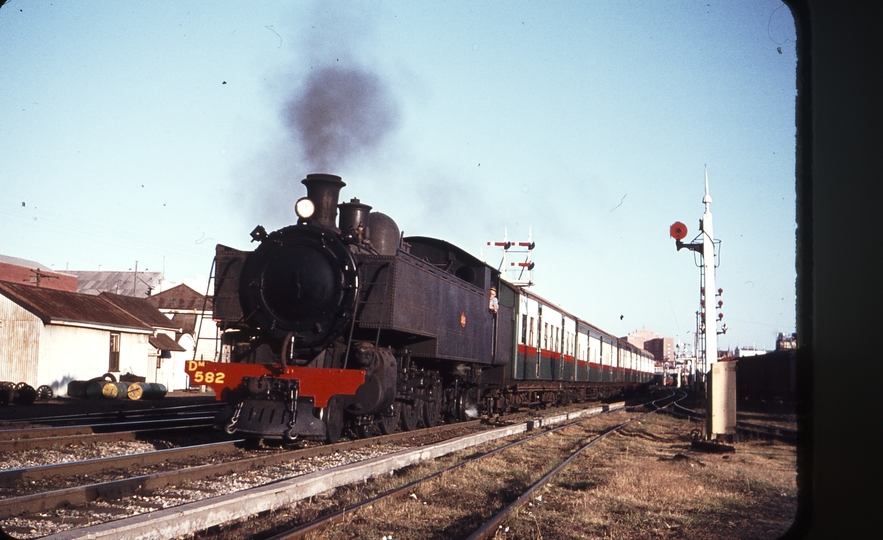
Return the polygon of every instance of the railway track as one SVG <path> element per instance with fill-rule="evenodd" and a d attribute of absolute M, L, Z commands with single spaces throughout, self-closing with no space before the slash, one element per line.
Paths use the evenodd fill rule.
<path fill-rule="evenodd" d="M 30 431 L 49 430 L 54 429 L 60 431 L 78 429 L 88 430 L 89 432 L 112 431 L 124 428 L 127 424 L 132 425 L 157 420 L 185 419 L 193 417 L 215 415 L 224 405 L 220 403 L 212 402 L 208 403 L 168 406 L 155 406 L 150 408 L 132 409 L 114 409 L 66 414 L 47 414 L 15 419 L 7 418 L 0 420 L 0 440 L 6 440 L 15 438 Z"/>
<path fill-rule="evenodd" d="M 57 448 L 82 444 L 145 440 L 160 435 L 168 437 L 177 434 L 192 434 L 194 430 L 207 430 L 212 427 L 215 415 L 220 408 L 219 404 L 200 404 L 171 407 L 162 407 L 124 411 L 106 411 L 94 413 L 44 416 L 18 420 L 8 420 L 0 424 L 0 452 L 12 452 L 39 449 Z"/>
<path fill-rule="evenodd" d="M 330 445 L 317 445 L 291 450 L 252 450 L 236 455 L 237 449 L 249 444 L 244 440 L 238 440 L 151 452 L 36 467 L 16 469 L 0 472 L 0 485 L 17 495 L 0 501 L 0 519 L 85 504 L 98 499 L 109 500 L 119 499 L 141 492 L 227 475 L 263 469 L 285 463 L 403 441 L 415 436 L 407 432 L 366 439 L 358 439 Z M 442 435 L 448 432 L 482 427 L 479 421 L 441 426 L 428 430 L 420 436 Z M 70 479 L 102 477 L 101 481 L 57 489 L 57 482 L 72 483 Z M 194 464 L 195 460 L 222 458 L 218 463 Z M 148 474 L 133 474 L 162 466 L 165 470 Z M 55 480 L 51 484 L 55 489 L 48 490 L 40 489 L 50 479 Z M 21 494 L 22 489 L 32 493 Z"/>
<path fill-rule="evenodd" d="M 22 496 L 0 500 L 0 514 L 9 533 L 28 527 L 39 533 L 38 527 L 32 525 L 34 519 L 46 521 L 68 520 L 75 522 L 88 512 L 94 519 L 99 513 L 94 505 L 108 506 L 118 499 L 123 509 L 107 512 L 117 518 L 133 506 L 142 506 L 141 510 L 152 512 L 149 530 L 159 530 L 155 538 L 177 535 L 157 525 L 158 515 L 168 500 L 155 507 L 148 502 L 150 490 L 156 490 L 158 485 L 179 486 L 187 481 L 198 485 L 206 478 L 221 476 L 231 481 L 289 463 L 304 464 L 301 471 L 286 471 L 283 475 L 301 474 L 306 477 L 325 474 L 321 471 L 309 473 L 309 459 L 323 456 L 328 459 L 336 459 L 349 452 L 363 452 L 349 459 L 355 462 L 382 454 L 410 452 L 411 457 L 403 458 L 418 461 L 431 457 L 432 451 L 403 449 L 414 444 L 424 445 L 429 441 L 467 432 L 472 434 L 459 437 L 475 437 L 482 440 L 526 430 L 526 424 L 534 425 L 541 421 L 531 420 L 526 423 L 500 427 L 477 421 L 440 426 L 430 430 L 420 430 L 345 442 L 334 445 L 321 445 L 293 450 L 261 450 L 262 454 L 232 460 L 226 455 L 221 462 L 130 477 L 49 491 L 41 491 Z M 69 465 L 62 468 L 11 472 L 0 478 L 5 483 L 18 487 L 34 480 L 39 474 L 68 476 L 78 465 Z M 92 537 L 102 537 L 95 527 L 58 533 L 56 538 L 76 538 L 88 533 Z M 140 537 L 141 533 L 127 536 L 119 529 L 121 522 L 106 523 L 111 531 L 107 538 Z M 93 462 L 87 465 L 99 471 L 111 466 L 117 467 L 126 460 L 148 459 L 143 457 L 121 458 L 112 466 Z M 222 504 L 247 512 L 251 512 L 252 504 L 239 501 Z M 277 482 L 268 486 L 271 491 L 290 492 Z M 353 463 L 349 470 L 360 474 L 361 465 Z M 77 515 L 76 506 L 85 503 L 86 507 Z M 235 500 L 236 494 L 215 498 Z M 216 507 L 219 503 L 210 498 L 208 504 Z M 326 469 L 329 465 L 319 463 L 317 469 Z M 160 461 L 170 454 L 156 454 Z M 127 523 L 140 518 L 136 517 L 123 520 Z M 197 490 L 202 488 L 197 486 L 184 489 Z M 214 525 L 208 522 L 203 529 Z M 294 478 L 283 482 L 298 481 Z M 442 446 L 450 443 L 435 443 Z M 215 507 L 211 512 L 219 513 Z"/>
<path fill-rule="evenodd" d="M 594 445 L 608 436 L 643 418 L 675 403 L 677 399 L 683 399 L 685 395 L 662 398 L 649 404 L 657 409 L 637 416 L 610 428 L 587 442 L 569 456 L 560 464 L 523 492 L 517 499 L 484 523 L 481 527 L 468 537 L 468 540 L 482 540 L 492 537 L 517 510 L 527 504 L 541 488 L 547 484 L 587 450 Z"/>
<path fill-rule="evenodd" d="M 270 540 L 298 540 L 313 534 L 321 534 L 322 530 L 342 521 L 354 513 L 395 498 L 418 498 L 413 494 L 427 484 L 437 481 L 447 475 L 475 466 L 478 462 L 508 451 L 516 450 L 540 437 L 547 437 L 571 428 L 583 422 L 581 418 L 509 443 L 456 464 L 435 473 L 374 497 L 355 506 L 347 507 L 329 515 L 272 536 Z M 606 428 L 599 434 L 583 444 L 537 482 L 527 487 L 515 500 L 501 511 L 483 523 L 469 538 L 477 540 L 492 537 L 511 513 L 528 502 L 534 494 L 587 449 L 604 438 L 652 412 L 633 417 L 628 420 Z M 476 472 L 474 470 L 469 473 L 475 479 Z M 663 398 L 670 403 L 673 398 Z M 493 484 L 493 478 L 488 483 Z"/>
<path fill-rule="evenodd" d="M 741 420 L 737 420 L 736 425 L 737 432 L 744 436 L 748 436 L 768 438 L 773 438 L 785 442 L 796 444 L 798 437 L 798 429 L 776 424 L 766 424 Z M 705 416 L 705 412 L 687 408 L 675 403 L 672 411 L 667 411 L 671 414 L 693 420 L 704 420 Z"/>
<path fill-rule="evenodd" d="M 25 430 L 19 438 L 8 440 L 0 440 L 0 452 L 11 452 L 24 450 L 47 449 L 82 444 L 109 442 L 145 440 L 159 436 L 168 437 L 174 435 L 182 435 L 192 436 L 195 430 L 209 431 L 213 426 L 213 416 L 183 419 L 167 420 L 150 420 L 139 425 L 140 429 L 132 429 L 94 433 L 77 428 L 59 435 L 56 431 L 50 429 L 46 431 L 37 432 L 33 430 Z M 127 427 L 140 424 L 127 423 Z"/>

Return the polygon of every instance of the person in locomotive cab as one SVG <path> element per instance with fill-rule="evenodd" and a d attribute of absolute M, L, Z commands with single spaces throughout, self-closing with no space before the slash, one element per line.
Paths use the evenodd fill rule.
<path fill-rule="evenodd" d="M 499 307 L 499 303 L 498 299 L 496 295 L 496 289 L 493 287 L 491 287 L 490 290 L 489 309 L 491 313 L 497 314 Z"/>

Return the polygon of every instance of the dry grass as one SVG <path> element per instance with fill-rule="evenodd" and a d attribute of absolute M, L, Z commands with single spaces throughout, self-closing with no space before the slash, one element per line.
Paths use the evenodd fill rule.
<path fill-rule="evenodd" d="M 399 538 L 444 539 L 465 537 L 516 498 L 573 450 L 585 436 L 585 427 L 573 427 L 562 432 L 528 442 L 525 447 L 500 453 L 459 470 L 443 474 L 440 478 L 420 485 L 404 500 L 390 500 L 381 502 L 352 516 L 347 521 L 313 536 L 317 539 L 360 538 Z M 424 476 L 419 470 L 407 473 L 408 479 Z M 451 461 L 460 461 L 464 456 L 453 456 Z M 385 479 L 375 484 L 386 484 Z"/>
<path fill-rule="evenodd" d="M 690 451 L 689 432 L 694 424 L 655 414 L 594 445 L 537 494 L 528 506 L 521 508 L 495 536 L 500 539 L 628 538 L 775 539 L 789 528 L 797 511 L 796 450 L 787 444 L 762 441 L 737 443 L 735 454 L 701 454 Z M 623 420 L 624 412 L 612 417 L 591 418 L 580 424 L 472 464 L 413 489 L 405 498 L 385 500 L 348 515 L 343 521 L 307 538 L 336 539 L 362 538 L 386 540 L 465 538 L 515 499 L 574 450 L 595 436 L 600 430 Z M 503 444 L 498 442 L 426 463 L 362 484 L 343 488 L 275 515 L 274 520 L 295 523 L 308 521 L 334 508 L 351 505 L 441 470 L 470 456 Z M 265 536 L 227 530 L 223 537 L 258 538 Z M 268 529 L 255 522 L 252 531 Z"/>
<path fill-rule="evenodd" d="M 735 454 L 698 454 L 689 451 L 689 442 L 678 432 L 682 422 L 664 417 L 652 417 L 638 426 L 608 438 L 579 459 L 542 492 L 542 500 L 535 500 L 532 507 L 523 508 L 505 529 L 498 532 L 497 538 L 586 538 L 613 538 L 772 539 L 783 535 L 793 522 L 797 507 L 796 451 L 786 444 L 761 441 L 739 443 Z"/>

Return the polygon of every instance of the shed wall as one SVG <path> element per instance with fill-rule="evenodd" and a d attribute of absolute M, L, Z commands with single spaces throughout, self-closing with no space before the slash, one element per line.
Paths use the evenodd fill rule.
<path fill-rule="evenodd" d="M 177 343 L 185 348 L 185 351 L 172 351 L 169 358 L 159 358 L 152 354 L 149 358 L 148 370 L 141 375 L 147 377 L 147 382 L 157 382 L 162 384 L 169 390 L 179 390 L 189 388 L 189 378 L 185 371 L 186 360 L 193 360 L 194 340 L 190 334 L 183 334 Z M 174 333 L 164 333 L 174 339 Z"/>
<path fill-rule="evenodd" d="M 56 395 L 67 395 L 67 384 L 73 380 L 87 380 L 107 373 L 109 366 L 109 353 L 110 331 L 106 329 L 98 329 L 58 325 L 48 325 L 43 328 L 40 337 L 39 371 L 37 384 L 48 384 Z M 122 373 L 131 373 L 144 376 L 148 371 L 148 351 L 153 348 L 148 344 L 148 334 L 138 334 L 121 332 L 120 347 L 120 371 L 112 373 L 117 377 Z"/>
<path fill-rule="evenodd" d="M 6 381 L 15 383 L 24 382 L 36 387 L 38 376 L 37 368 L 39 355 L 39 341 L 38 337 L 43 324 L 41 320 L 4 296 L 0 295 L 0 381 Z"/>

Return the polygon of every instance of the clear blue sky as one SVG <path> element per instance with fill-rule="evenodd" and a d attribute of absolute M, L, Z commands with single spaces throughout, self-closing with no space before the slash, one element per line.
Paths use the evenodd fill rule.
<path fill-rule="evenodd" d="M 344 177 L 343 200 L 355 197 L 394 218 L 406 234 L 444 238 L 498 265 L 501 252 L 487 249 L 486 241 L 534 237 L 535 292 L 617 336 L 643 328 L 692 343 L 700 275 L 691 251 L 676 251 L 668 227 L 679 219 L 696 235 L 703 208 L 704 168 L 707 164 L 716 238 L 722 240 L 717 282 L 724 290 L 724 320 L 730 329 L 719 345 L 773 347 L 776 333 L 795 330 L 795 30 L 789 10 L 779 1 L 559 2 L 229 2 L 117 2 L 9 0 L 0 13 L 0 253 L 70 270 L 163 269 L 170 280 L 183 281 L 208 276 L 216 243 L 250 250 L 248 234 L 258 223 L 271 230 L 293 223 L 293 201 L 305 192 L 299 181 L 310 172 L 330 172 Z M 310 125 L 303 111 L 329 113 Z"/>

